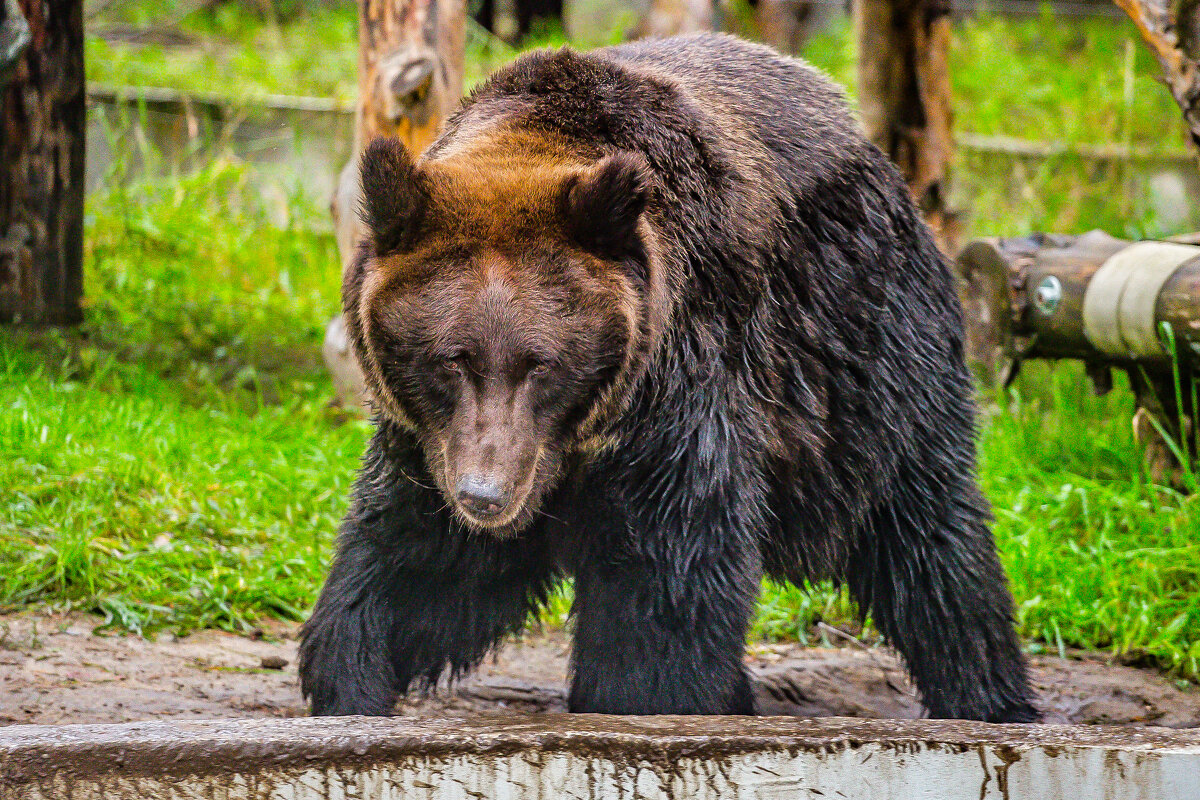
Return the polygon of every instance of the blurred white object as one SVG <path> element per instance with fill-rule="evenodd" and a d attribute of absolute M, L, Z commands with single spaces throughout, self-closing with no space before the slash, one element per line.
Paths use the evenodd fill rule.
<path fill-rule="evenodd" d="M 1182 230 L 1188 225 L 1192 203 L 1189 197 L 1188 187 L 1184 177 L 1179 171 L 1165 170 L 1156 173 L 1148 180 L 1150 201 L 1159 227 L 1164 230 Z"/>
<path fill-rule="evenodd" d="M 322 351 L 324 360 L 331 374 L 337 395 L 343 406 L 348 409 L 365 409 L 365 381 L 361 370 L 353 353 L 346 329 L 343 317 L 338 314 L 328 325 Z"/>

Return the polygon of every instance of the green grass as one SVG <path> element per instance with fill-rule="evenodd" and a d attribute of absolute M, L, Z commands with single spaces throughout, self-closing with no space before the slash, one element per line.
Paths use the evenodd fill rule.
<path fill-rule="evenodd" d="M 983 15 L 966 19 L 955 25 L 951 57 L 956 132 L 1078 144 L 1115 142 L 1179 153 L 1186 148 L 1180 113 L 1158 79 L 1159 67 L 1127 19 L 1058 19 L 1048 12 L 1038 19 L 1008 19 Z M 230 3 L 212 12 L 192 11 L 164 21 L 157 5 L 143 0 L 123 0 L 91 22 L 86 52 L 89 79 L 106 83 L 163 86 L 224 93 L 247 99 L 269 93 L 328 96 L 350 105 L 357 91 L 356 11 L 350 3 L 318 8 L 282 25 L 266 21 Z M 1090 163 L 1075 156 L 1017 160 L 963 149 L 958 153 L 950 204 L 964 213 L 964 231 L 971 235 L 1012 235 L 1039 229 L 1073 234 L 1098 227 L 1129 238 L 1158 237 L 1200 227 L 1200 207 L 1165 212 L 1147 187 L 1154 170 L 1115 163 Z M 803 56 L 854 91 L 854 55 L 848 21 L 841 18 L 807 44 Z M 468 87 L 519 53 L 469 21 L 467 29 L 466 83 Z M 105 42 L 98 34 L 117 24 L 136 27 L 168 25 L 193 38 L 186 47 Z M 566 41 L 560 29 L 539 30 L 522 48 L 559 45 Z M 592 42 L 612 41 L 621 31 L 591 32 Z"/>
<path fill-rule="evenodd" d="M 127 3 L 90 21 L 86 39 L 86 65 L 88 80 L 106 84 L 166 87 L 199 92 L 216 92 L 247 101 L 270 94 L 330 97 L 347 106 L 353 105 L 358 89 L 357 10 L 352 3 L 313 8 L 286 24 L 265 20 L 235 4 L 222 5 L 211 11 L 194 11 L 167 21 L 170 29 L 192 40 L 186 43 L 132 43 L 104 36 L 107 31 L 164 27 L 162 15 L 147 15 L 143 3 Z M 467 19 L 465 83 L 468 88 L 520 52 Z M 562 30 L 550 26 L 535 30 L 520 50 L 566 44 Z"/>
<path fill-rule="evenodd" d="M 0 481 L 0 606 L 11 609 L 39 601 L 99 611 L 126 628 L 207 626 L 244 630 L 259 613 L 298 619 L 313 599 L 367 427 L 327 408 L 330 388 L 318 355 L 324 325 L 337 308 L 337 263 L 333 241 L 298 208 L 287 228 L 274 227 L 248 196 L 244 168 L 218 163 L 186 179 L 104 192 L 89 201 L 86 280 L 89 294 L 86 323 L 79 331 L 28 333 L 0 330 Z"/>
<path fill-rule="evenodd" d="M 1163 152 L 1187 152 L 1185 130 L 1178 107 L 1159 80 L 1160 69 L 1152 53 L 1143 45 L 1132 23 L 1125 19 L 1056 18 L 1048 12 L 1033 20 L 978 16 L 957 23 L 952 40 L 951 67 L 956 133 L 1074 144 L 1129 144 Z M 1034 230 L 1076 234 L 1099 228 L 1127 238 L 1154 238 L 1200 228 L 1200 210 L 1182 209 L 1183 220 L 1164 216 L 1147 187 L 1155 169 L 1110 162 L 1097 164 L 1070 154 L 1038 160 L 996 156 L 962 148 L 956 156 L 950 205 L 964 214 L 964 230 L 970 235 L 1020 235 Z M 803 55 L 854 93 L 854 52 L 848 21 L 842 20 L 809 42 Z"/>
<path fill-rule="evenodd" d="M 185 90 L 221 93 L 248 99 L 268 94 L 327 96 L 351 105 L 357 93 L 357 22 L 354 5 L 314 8 L 295 24 L 271 24 L 233 4 L 218 6 L 213 12 L 197 11 L 165 20 L 159 3 L 125 3 L 88 22 L 85 54 L 88 79 L 94 82 L 141 86 L 163 86 Z M 152 29 L 168 26 L 193 40 L 185 45 L 139 44 L 105 40 L 101 34 L 116 26 Z"/>
<path fill-rule="evenodd" d="M 291 198 L 285 215 L 256 197 L 247 167 L 219 160 L 197 173 L 147 183 L 117 173 L 88 201 L 85 324 L 80 330 L 39 333 L 0 330 L 0 610 L 46 605 L 105 613 L 116 627 L 150 629 L 251 628 L 262 615 L 300 619 L 316 595 L 368 426 L 327 406 L 333 392 L 317 355 L 324 325 L 337 308 L 337 257 L 324 210 Z M 1152 485 L 1130 432 L 1131 395 L 1122 383 L 1109 397 L 1093 398 L 1076 366 L 1032 366 L 1007 396 L 990 397 L 981 440 L 981 479 L 997 513 L 995 531 L 1031 650 L 1101 649 L 1200 680 L 1200 509 L 1195 498 Z M 955 42 L 960 129 L 1058 139 L 1160 141 L 1176 112 L 1158 86 L 1143 87 L 1154 66 L 1140 49 L 1134 59 L 1135 113 L 1105 70 L 1124 63 L 1125 25 L 1085 21 L 1069 29 L 1026 21 L 975 20 L 962 27 Z M 960 166 L 960 196 L 974 232 L 1077 231 L 1097 226 L 1122 234 L 1155 231 L 1158 224 L 1133 176 L 1069 161 L 1020 167 L 966 158 Z M 828 588 L 766 587 L 755 626 L 755 636 L 801 640 L 819 638 L 818 621 L 846 624 L 854 613 L 844 593 Z M 270 50 L 270 41 L 228 69 L 250 70 L 240 85 L 256 91 L 338 95 L 339 68 Z M 140 73 L 149 83 L 214 88 L 168 53 L 156 68 L 131 47 L 104 80 L 122 81 Z M 226 20 L 187 17 L 180 26 L 231 43 L 311 35 L 285 26 L 276 32 L 246 16 Z M 847 77 L 851 61 L 843 29 L 811 43 L 808 55 L 837 76 Z M 334 15 L 319 35 L 353 51 L 353 21 Z M 569 605 L 569 591 L 555 598 L 547 620 L 560 624 Z M 278 59 L 279 74 L 265 75 L 261 63 Z"/>
<path fill-rule="evenodd" d="M 1132 398 L 1123 380 L 1109 397 L 1093 397 L 1079 364 L 1035 368 L 990 416 L 981 447 L 981 480 L 996 509 L 996 532 L 1017 600 L 1022 632 L 1059 650 L 1070 645 L 1096 648 L 1156 662 L 1192 678 L 1200 677 L 1200 496 L 1182 494 L 1149 482 L 1131 430 Z"/>
<path fill-rule="evenodd" d="M 955 24 L 951 45 L 951 68 L 956 130 L 975 134 L 1018 137 L 1035 140 L 1075 142 L 1131 142 L 1183 151 L 1184 131 L 1177 105 L 1159 81 L 1160 70 L 1152 53 L 1144 46 L 1133 24 L 1124 18 L 1058 18 L 1048 10 L 1039 18 L 1017 19 L 984 15 L 969 17 Z M 807 43 L 803 56 L 855 93 L 854 49 L 848 20 L 841 19 Z"/>

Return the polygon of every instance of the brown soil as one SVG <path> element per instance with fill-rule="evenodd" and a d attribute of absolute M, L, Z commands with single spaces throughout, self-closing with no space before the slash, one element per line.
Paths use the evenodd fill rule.
<path fill-rule="evenodd" d="M 150 640 L 136 637 L 93 635 L 94 617 L 22 614 L 0 617 L 0 724 L 116 722 L 163 718 L 282 717 L 305 713 L 297 686 L 295 626 L 271 624 L 257 640 L 208 630 L 180 639 L 167 635 Z M 761 711 L 766 714 L 879 718 L 914 718 L 921 710 L 897 660 L 886 649 L 806 648 L 795 645 L 768 645 L 751 648 L 746 660 L 758 678 L 756 688 Z M 1200 689 L 1180 687 L 1156 672 L 1109 664 L 1100 658 L 1064 659 L 1037 656 L 1031 661 L 1048 722 L 1200 728 Z M 560 632 L 548 632 L 506 645 L 473 676 L 450 691 L 404 701 L 397 712 L 406 715 L 460 713 L 504 709 L 520 713 L 563 710 L 569 640 Z"/>

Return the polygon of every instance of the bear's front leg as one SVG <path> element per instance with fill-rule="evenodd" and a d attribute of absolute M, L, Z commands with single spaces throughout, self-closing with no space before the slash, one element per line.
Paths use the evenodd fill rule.
<path fill-rule="evenodd" d="M 747 630 L 760 585 L 761 569 L 758 545 L 761 491 L 754 467 L 744 459 L 748 451 L 727 438 L 730 425 L 709 415 L 696 415 L 694 434 L 681 444 L 676 425 L 647 425 L 648 433 L 593 467 L 597 480 L 587 489 L 608 504 L 589 513 L 585 547 L 575 566 L 574 638 L 569 709 L 574 712 L 617 714 L 754 714 L 753 701 L 743 659 Z"/>
<path fill-rule="evenodd" d="M 575 581 L 575 628 L 569 708 L 571 712 L 615 714 L 754 714 L 753 698 L 742 658 L 755 581 L 750 578 L 744 560 L 729 552 L 693 565 L 686 571 L 675 571 L 651 559 L 601 560 L 583 567 Z"/>
<path fill-rule="evenodd" d="M 340 534 L 336 559 L 311 617 L 302 629 L 299 666 L 302 689 L 316 715 L 388 715 L 399 697 L 413 685 L 434 685 L 443 673 L 458 675 L 474 667 L 504 635 L 520 630 L 530 612 L 542 602 L 555 577 L 553 565 L 536 529 L 519 538 L 503 542 L 485 533 L 468 533 L 452 516 L 426 473 L 418 450 L 405 433 L 383 422 L 371 443 L 355 489 L 353 506 Z"/>

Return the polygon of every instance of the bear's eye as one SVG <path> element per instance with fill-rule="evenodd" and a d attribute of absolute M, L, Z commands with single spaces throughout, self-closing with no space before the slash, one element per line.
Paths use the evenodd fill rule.
<path fill-rule="evenodd" d="M 534 378 L 538 378 L 546 376 L 550 371 L 550 365 L 544 362 L 534 361 L 530 363 L 527 373 L 528 376 Z"/>
<path fill-rule="evenodd" d="M 460 374 L 463 372 L 463 363 L 464 357 L 460 354 L 451 357 L 447 357 L 442 359 L 439 364 L 440 368 L 447 373 Z"/>

